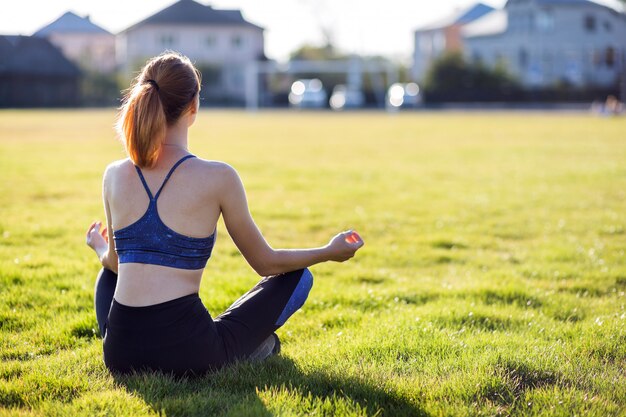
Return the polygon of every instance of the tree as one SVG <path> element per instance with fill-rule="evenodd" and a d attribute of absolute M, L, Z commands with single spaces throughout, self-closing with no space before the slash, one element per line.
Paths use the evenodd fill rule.
<path fill-rule="evenodd" d="M 338 53 L 332 44 L 327 44 L 323 46 L 317 46 L 306 44 L 297 49 L 290 54 L 290 60 L 305 60 L 310 61 L 345 59 L 345 56 Z"/>
<path fill-rule="evenodd" d="M 118 105 L 121 94 L 122 86 L 125 85 L 124 80 L 116 74 L 105 74 L 92 70 L 83 69 L 83 73 L 81 79 L 81 103 L 85 106 L 107 106 Z"/>
<path fill-rule="evenodd" d="M 519 83 L 507 70 L 503 63 L 499 63 L 493 68 L 487 67 L 480 62 L 468 63 L 460 52 L 451 52 L 443 55 L 432 64 L 427 73 L 424 83 L 425 98 L 430 101 L 484 101 L 505 100 L 520 91 Z"/>

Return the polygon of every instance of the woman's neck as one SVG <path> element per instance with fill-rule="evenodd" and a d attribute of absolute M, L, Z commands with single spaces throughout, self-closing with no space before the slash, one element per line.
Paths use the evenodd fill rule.
<path fill-rule="evenodd" d="M 175 125 L 167 128 L 164 140 L 163 140 L 162 144 L 168 148 L 179 148 L 188 151 L 188 127 L 184 125 L 180 124 Z"/>

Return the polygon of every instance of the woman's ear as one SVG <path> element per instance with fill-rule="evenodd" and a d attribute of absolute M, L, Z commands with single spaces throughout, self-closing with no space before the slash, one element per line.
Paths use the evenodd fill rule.
<path fill-rule="evenodd" d="M 199 107 L 199 94 L 197 94 L 190 104 L 189 109 L 190 113 L 195 115 L 198 111 Z"/>
<path fill-rule="evenodd" d="M 195 121 L 195 119 L 199 109 L 199 98 L 197 94 L 196 97 L 190 104 L 187 110 L 188 115 L 189 119 L 189 126 L 191 126 Z"/>

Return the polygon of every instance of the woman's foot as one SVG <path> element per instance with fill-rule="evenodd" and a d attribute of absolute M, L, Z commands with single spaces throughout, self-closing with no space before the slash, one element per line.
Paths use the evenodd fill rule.
<path fill-rule="evenodd" d="M 278 337 L 274 332 L 268 338 L 263 341 L 259 347 L 250 355 L 249 359 L 253 361 L 261 361 L 280 353 L 281 347 L 280 341 Z"/>
<path fill-rule="evenodd" d="M 276 334 L 277 333 L 273 333 L 272 336 L 274 337 L 275 341 L 274 347 L 272 351 L 272 355 L 276 355 L 280 353 L 281 349 L 281 344 L 280 340 Z"/>

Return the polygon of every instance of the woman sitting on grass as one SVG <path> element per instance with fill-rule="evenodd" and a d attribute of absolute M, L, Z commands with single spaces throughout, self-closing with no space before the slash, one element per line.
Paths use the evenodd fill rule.
<path fill-rule="evenodd" d="M 107 226 L 101 230 L 101 222 L 92 223 L 87 232 L 87 244 L 95 250 L 103 267 L 97 278 L 95 289 L 95 305 L 98 324 L 104 339 L 104 362 L 110 370 L 123 373 L 133 370 L 153 369 L 176 374 L 202 373 L 241 359 L 262 360 L 280 351 L 280 341 L 274 332 L 306 301 L 313 279 L 307 267 L 325 261 L 346 261 L 364 244 L 347 232 L 339 233 L 326 246 L 312 249 L 276 250 L 268 245 L 249 213 L 244 187 L 236 171 L 227 164 L 198 158 L 188 152 L 188 129 L 194 122 L 199 106 L 200 77 L 198 72 L 186 57 L 173 53 L 166 53 L 149 60 L 127 93 L 120 114 L 118 124 L 129 158 L 109 164 L 103 177 L 103 196 Z M 251 266 L 263 279 L 222 314 L 213 320 L 198 296 L 202 273 L 216 240 L 216 225 L 220 214 L 233 241 Z"/>

